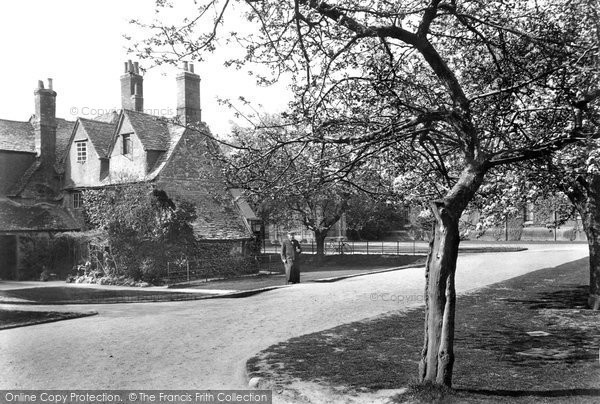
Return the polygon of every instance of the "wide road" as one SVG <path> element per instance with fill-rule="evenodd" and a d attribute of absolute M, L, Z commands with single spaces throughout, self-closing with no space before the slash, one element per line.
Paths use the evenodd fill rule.
<path fill-rule="evenodd" d="M 201 389 L 244 388 L 246 384 L 244 370 L 246 360 L 259 351 L 279 341 L 387 312 L 422 304 L 424 282 L 423 267 L 347 279 L 333 283 L 308 283 L 280 289 L 241 299 L 217 299 L 183 302 L 67 306 L 41 306 L 45 309 L 62 310 L 97 310 L 97 316 L 0 331 L 0 389 Z M 459 258 L 456 286 L 459 292 L 464 292 L 539 269 L 555 266 L 587 256 L 587 244 L 535 244 L 526 246 L 530 250 L 521 252 L 465 254 Z"/>

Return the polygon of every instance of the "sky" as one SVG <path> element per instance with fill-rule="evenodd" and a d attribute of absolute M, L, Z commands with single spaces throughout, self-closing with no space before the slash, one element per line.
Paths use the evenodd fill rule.
<path fill-rule="evenodd" d="M 120 108 L 120 76 L 123 72 L 123 61 L 136 58 L 126 53 L 127 43 L 122 34 L 135 34 L 136 28 L 128 24 L 132 18 L 147 19 L 153 16 L 154 0 L 20 0 L 2 2 L 0 9 L 0 58 L 0 86 L 2 93 L 0 100 L 0 119 L 26 121 L 34 112 L 33 92 L 39 80 L 53 79 L 53 87 L 57 94 L 57 116 L 74 121 L 78 117 L 91 118 L 98 113 Z M 283 111 L 290 97 L 285 85 L 264 88 L 256 86 L 255 81 L 247 72 L 224 67 L 225 54 L 237 51 L 232 49 L 224 49 L 206 57 L 207 61 L 195 65 L 195 72 L 201 76 L 202 118 L 209 126 L 214 134 L 227 134 L 233 122 L 244 124 L 243 120 L 235 117 L 233 111 L 217 103 L 217 97 L 235 100 L 241 95 L 250 100 L 261 112 L 274 113 Z M 175 75 L 179 71 L 174 65 L 147 71 L 144 76 L 144 109 L 163 111 L 163 115 L 174 115 L 176 105 Z M 141 66 L 148 62 L 140 61 Z"/>

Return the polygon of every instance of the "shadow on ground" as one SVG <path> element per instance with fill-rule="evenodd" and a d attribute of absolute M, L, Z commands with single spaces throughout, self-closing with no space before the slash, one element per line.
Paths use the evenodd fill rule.
<path fill-rule="evenodd" d="M 457 395 L 448 402 L 516 402 L 520 403 L 563 402 L 570 396 L 569 402 L 600 402 L 600 365 L 598 361 L 598 349 L 600 345 L 600 313 L 585 309 L 589 273 L 587 258 L 553 268 L 533 272 L 458 297 L 456 317 L 454 383 Z M 331 386 L 342 386 L 358 391 L 401 388 L 415 382 L 423 337 L 424 308 L 344 325 L 328 330 L 291 339 L 268 348 L 247 363 L 248 376 L 269 380 L 271 385 L 291 387 L 296 380 L 315 381 Z"/>
<path fill-rule="evenodd" d="M 457 392 L 472 394 L 476 396 L 493 397 L 526 397 L 553 398 L 578 397 L 576 396 L 585 397 L 600 397 L 600 389 L 596 388 L 580 388 L 578 389 L 568 389 L 528 391 L 510 390 L 488 390 L 466 389 L 458 389 Z"/>

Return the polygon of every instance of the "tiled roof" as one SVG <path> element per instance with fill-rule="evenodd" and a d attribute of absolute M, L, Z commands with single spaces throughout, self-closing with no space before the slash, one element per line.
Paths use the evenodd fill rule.
<path fill-rule="evenodd" d="M 68 121 L 61 118 L 56 118 L 57 123 L 56 142 L 56 160 L 57 164 L 61 164 L 62 157 L 66 153 L 69 143 L 72 132 L 76 122 Z"/>
<path fill-rule="evenodd" d="M 96 149 L 100 157 L 105 157 L 109 149 L 115 129 L 116 125 L 109 123 L 81 118 L 78 119 L 88 135 L 90 140 Z"/>
<path fill-rule="evenodd" d="M 0 119 L 0 150 L 3 150 L 19 152 L 26 152 L 35 153 L 35 137 L 33 128 L 30 122 L 20 122 Z"/>
<path fill-rule="evenodd" d="M 33 127 L 30 121 L 23 122 L 4 120 L 0 120 L 0 150 L 35 153 L 35 135 Z M 56 158 L 58 163 L 66 150 L 75 123 L 64 119 L 58 118 L 56 120 L 57 125 L 56 140 Z"/>
<path fill-rule="evenodd" d="M 64 209 L 58 206 L 47 203 L 41 203 L 33 205 L 23 205 L 8 199 L 2 198 L 0 201 L 0 232 L 9 233 L 46 231 L 65 231 L 80 230 L 80 227 L 75 219 Z"/>
<path fill-rule="evenodd" d="M 235 240 L 248 239 L 253 235 L 241 216 L 239 210 L 235 207 L 232 198 L 219 198 L 219 196 L 213 196 L 203 195 L 193 200 L 196 206 L 197 219 L 192 223 L 195 235 L 198 239 L 213 240 Z M 209 187 L 211 192 L 218 189 L 218 185 L 215 187 Z M 223 195 L 226 190 L 220 194 Z"/>
<path fill-rule="evenodd" d="M 92 120 L 107 123 L 116 124 L 118 120 L 120 115 L 118 111 L 112 111 L 107 113 L 99 115 L 93 118 Z"/>
<path fill-rule="evenodd" d="M 158 185 L 166 191 L 168 195 L 174 193 L 191 202 L 196 206 L 197 219 L 193 224 L 195 234 L 199 239 L 218 240 L 248 239 L 253 235 L 234 197 L 229 190 L 222 172 L 222 164 L 215 154 L 218 150 L 207 127 L 202 127 L 198 130 L 186 129 L 174 148 L 162 166 L 157 166 L 156 179 Z"/>
<path fill-rule="evenodd" d="M 145 150 L 165 151 L 169 148 L 170 138 L 167 119 L 139 112 L 128 110 L 122 110 L 128 118 L 136 134 L 139 138 L 143 145 Z"/>
<path fill-rule="evenodd" d="M 155 179 L 157 175 L 159 175 L 175 149 L 186 129 L 180 125 L 171 124 L 168 126 L 170 137 L 169 144 L 167 149 L 165 151 L 157 160 L 153 168 L 149 172 L 145 180 L 151 180 Z"/>
<path fill-rule="evenodd" d="M 29 182 L 34 173 L 38 170 L 41 165 L 41 161 L 38 157 L 34 161 L 27 169 L 20 178 L 13 186 L 9 191 L 7 195 L 14 196 L 19 195 L 25 188 Z"/>

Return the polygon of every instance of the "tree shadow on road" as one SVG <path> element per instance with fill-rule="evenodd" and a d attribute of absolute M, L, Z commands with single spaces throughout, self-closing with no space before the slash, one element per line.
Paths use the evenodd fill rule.
<path fill-rule="evenodd" d="M 570 285 L 561 285 L 565 288 L 555 291 L 546 291 L 535 295 L 533 299 L 506 299 L 507 302 L 516 303 L 521 303 L 526 305 L 528 309 L 582 309 L 587 308 L 587 302 L 589 287 L 586 285 L 578 285 L 572 284 Z"/>
<path fill-rule="evenodd" d="M 574 389 L 539 390 L 496 390 L 474 389 L 457 389 L 458 392 L 463 392 L 476 395 L 492 397 L 537 397 L 541 398 L 564 397 L 600 397 L 600 388 L 576 388 Z"/>

